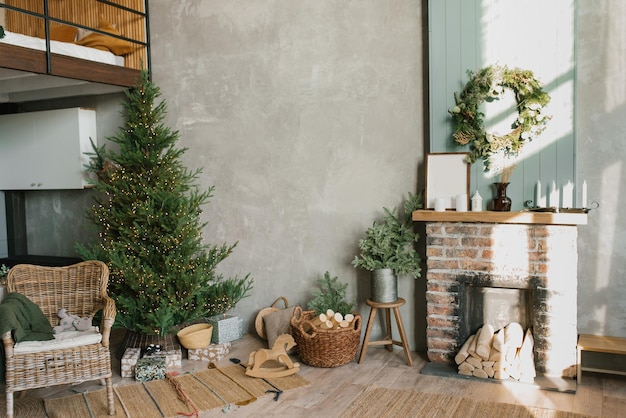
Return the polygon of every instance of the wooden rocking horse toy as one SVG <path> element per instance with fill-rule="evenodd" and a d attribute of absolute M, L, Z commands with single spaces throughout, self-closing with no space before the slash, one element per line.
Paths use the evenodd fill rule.
<path fill-rule="evenodd" d="M 297 373 L 300 369 L 300 364 L 292 361 L 286 352 L 297 345 L 292 336 L 288 334 L 279 335 L 271 349 L 260 349 L 250 353 L 249 359 L 246 371 L 246 375 L 262 378 L 275 377 L 282 377 L 291 375 Z M 278 363 L 277 367 L 262 367 L 268 360 L 275 364 Z"/>

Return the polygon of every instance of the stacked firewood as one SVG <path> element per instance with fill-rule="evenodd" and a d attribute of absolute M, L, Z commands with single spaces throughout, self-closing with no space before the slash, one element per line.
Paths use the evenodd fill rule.
<path fill-rule="evenodd" d="M 500 380 L 511 379 L 526 382 L 532 382 L 536 376 L 533 351 L 534 341 L 530 328 L 524 332 L 523 328 L 519 323 L 513 322 L 496 331 L 492 325 L 485 324 L 474 334 L 467 339 L 455 357 L 455 361 L 458 366 L 458 373 L 464 375 L 485 378 L 494 378 Z"/>

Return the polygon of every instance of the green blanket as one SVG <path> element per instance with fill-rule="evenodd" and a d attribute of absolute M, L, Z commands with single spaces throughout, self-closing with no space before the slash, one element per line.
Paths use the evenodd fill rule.
<path fill-rule="evenodd" d="M 0 306 L 0 336 L 8 331 L 12 331 L 13 338 L 15 342 L 28 341 L 42 341 L 54 339 L 53 330 L 48 320 L 39 307 L 22 294 L 14 292 L 6 295 Z M 0 381 L 4 382 L 4 349 L 2 344 L 0 344 L 1 357 L 0 366 Z"/>
<path fill-rule="evenodd" d="M 8 331 L 13 331 L 13 337 L 16 343 L 23 341 L 39 341 L 54 339 L 53 330 L 48 320 L 39 307 L 25 296 L 19 293 L 14 292 L 6 295 L 5 299 L 0 304 L 0 336 Z"/>

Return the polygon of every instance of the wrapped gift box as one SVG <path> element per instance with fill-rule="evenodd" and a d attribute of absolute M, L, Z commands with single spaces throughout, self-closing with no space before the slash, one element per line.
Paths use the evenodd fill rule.
<path fill-rule="evenodd" d="M 225 315 L 217 315 L 207 319 L 208 322 L 213 325 L 213 330 L 211 342 L 215 344 L 221 344 L 243 338 L 243 320 L 235 316 Z"/>
<path fill-rule="evenodd" d="M 121 377 L 134 377 L 134 373 L 136 364 L 140 357 L 140 348 L 127 348 L 125 351 L 123 356 L 121 360 Z"/>
<path fill-rule="evenodd" d="M 153 353 L 149 355 L 145 355 L 144 358 L 157 357 L 164 358 L 167 369 L 174 368 L 181 368 L 182 364 L 182 351 L 179 347 L 179 349 L 164 351 L 160 351 Z"/>
<path fill-rule="evenodd" d="M 231 346 L 230 342 L 219 344 L 210 344 L 208 347 L 196 349 L 188 349 L 188 360 L 198 360 L 210 362 L 216 362 L 221 360 L 225 356 L 229 353 Z"/>
<path fill-rule="evenodd" d="M 144 357 L 138 360 L 135 367 L 135 380 L 145 382 L 157 379 L 164 379 L 166 372 L 166 361 L 164 357 L 148 356 L 150 357 Z"/>

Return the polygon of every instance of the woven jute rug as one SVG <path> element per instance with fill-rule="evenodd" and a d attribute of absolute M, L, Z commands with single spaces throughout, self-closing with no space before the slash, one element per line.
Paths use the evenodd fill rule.
<path fill-rule="evenodd" d="M 273 396 L 278 400 L 281 392 L 308 385 L 308 381 L 297 374 L 281 378 L 263 379 L 250 377 L 245 374 L 245 369 L 240 364 L 222 368 L 213 368 L 176 376 L 171 379 L 154 380 L 149 382 L 115 386 L 116 417 L 134 418 L 147 417 L 174 417 L 219 408 L 225 411 L 253 402 L 260 396 Z M 94 391 L 56 399 L 48 399 L 44 401 L 46 414 L 51 418 L 111 417 L 107 414 L 106 394 L 104 390 Z"/>
<path fill-rule="evenodd" d="M 586 415 L 526 406 L 477 400 L 447 395 L 424 393 L 412 390 L 396 390 L 370 386 L 354 400 L 348 408 L 342 413 L 341 418 L 397 417 L 460 418 L 565 418 L 592 418 Z"/>
<path fill-rule="evenodd" d="M 43 400 L 28 394 L 21 396 L 18 394 L 14 394 L 14 416 L 17 418 L 40 418 L 45 417 L 45 412 Z M 2 396 L 0 396 L 0 416 L 5 416 L 6 406 L 6 396 L 4 396 L 4 384 L 0 388 L 0 392 L 2 392 Z"/>

